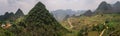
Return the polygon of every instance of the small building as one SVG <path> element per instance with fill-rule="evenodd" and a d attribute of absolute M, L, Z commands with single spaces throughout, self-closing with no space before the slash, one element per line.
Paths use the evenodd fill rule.
<path fill-rule="evenodd" d="M 2 24 L 1 27 L 5 29 L 7 29 L 12 25 L 9 23 L 5 23 L 7 24 Z"/>

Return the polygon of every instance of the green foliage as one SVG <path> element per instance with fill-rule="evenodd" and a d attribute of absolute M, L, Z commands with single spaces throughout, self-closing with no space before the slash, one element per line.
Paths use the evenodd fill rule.
<path fill-rule="evenodd" d="M 83 36 L 87 35 L 88 29 L 85 25 L 84 28 L 83 28 L 79 31 L 78 36 Z"/>
<path fill-rule="evenodd" d="M 86 32 L 84 30 L 80 30 L 78 34 L 78 36 L 83 36 L 83 34 L 81 33 Z"/>
<path fill-rule="evenodd" d="M 92 30 L 95 31 L 101 31 L 106 27 L 102 24 L 98 24 L 100 25 L 95 26 L 94 25 Z"/>
<path fill-rule="evenodd" d="M 18 27 L 14 29 L 18 30 L 16 31 L 12 31 L 13 33 L 17 33 L 17 36 L 20 36 L 22 33 L 22 36 L 29 36 L 27 35 L 34 36 L 61 36 L 67 32 L 67 30 L 58 23 L 55 19 L 49 12 L 41 2 L 38 2 L 35 6 L 29 13 L 25 18 L 24 20 L 20 22 L 16 25 Z"/>
<path fill-rule="evenodd" d="M 0 28 L 0 36 L 15 36 L 15 34 L 8 30 L 7 30 Z"/>

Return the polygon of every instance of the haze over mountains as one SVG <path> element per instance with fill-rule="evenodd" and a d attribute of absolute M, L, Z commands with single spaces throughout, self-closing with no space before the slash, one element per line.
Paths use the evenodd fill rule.
<path fill-rule="evenodd" d="M 70 9 L 66 10 L 57 10 L 49 12 L 46 7 L 43 3 L 39 2 L 31 9 L 27 15 L 24 15 L 23 11 L 20 9 L 17 10 L 16 13 L 10 12 L 12 13 L 7 12 L 3 15 L 0 16 L 0 36 L 93 36 L 90 34 L 95 34 L 97 36 L 102 34 L 103 36 L 107 35 L 106 36 L 114 35 L 115 34 L 119 36 L 120 32 L 120 28 L 119 30 L 120 24 L 119 25 L 120 21 L 120 17 L 118 13 L 120 13 L 119 4 L 120 4 L 119 0 L 117 3 L 113 4 L 108 4 L 108 3 L 104 1 L 102 2 L 101 3 L 95 11 L 87 10 L 83 11 L 79 10 L 78 11 L 74 11 Z M 63 22 L 58 22 L 58 21 L 62 21 Z"/>
<path fill-rule="evenodd" d="M 80 11 L 82 10 L 75 11 L 71 9 L 63 10 L 59 9 L 61 10 L 57 10 L 50 12 L 53 14 L 56 19 L 56 20 L 61 21 L 65 19 L 66 16 L 66 18 L 74 16 L 78 16 L 86 11 L 84 10 Z"/>
<path fill-rule="evenodd" d="M 108 3 L 104 1 L 102 2 L 101 2 L 97 9 L 95 11 L 87 10 L 79 10 L 75 11 L 71 9 L 64 10 L 62 9 L 57 10 L 53 11 L 51 11 L 51 14 L 53 14 L 53 16 L 57 19 L 55 20 L 62 21 L 67 18 L 69 17 L 76 16 L 85 15 L 86 16 L 90 16 L 96 13 L 119 13 L 120 12 L 120 8 L 119 5 L 120 7 L 120 2 L 119 1 L 115 2 L 117 3 L 111 4 Z M 23 16 L 24 15 L 21 9 L 18 9 L 18 11 L 16 11 L 15 15 L 13 12 L 9 13 L 9 14 L 13 16 L 16 15 L 15 17 L 18 18 L 20 17 L 18 16 Z M 0 18 L 2 19 L 3 17 L 4 15 L 5 16 L 5 14 L 3 15 L 2 14 Z M 6 12 L 6 15 L 8 15 L 8 12 Z M 19 14 L 20 14 L 21 15 L 19 15 Z M 4 18 L 5 18 L 5 17 L 4 17 Z"/>
<path fill-rule="evenodd" d="M 74 11 L 69 9 L 67 10 L 60 10 L 52 11 L 52 13 L 54 16 L 58 21 L 63 21 L 61 20 L 65 19 L 66 16 L 70 16 L 69 17 L 76 15 L 78 16 L 82 15 L 86 16 L 90 16 L 97 13 L 106 13 L 104 14 L 109 13 L 120 13 L 120 1 L 118 1 L 114 4 L 110 4 L 104 1 L 102 2 L 101 2 L 97 9 L 95 11 L 87 10 L 81 11 L 83 10 L 78 11 Z"/>
<path fill-rule="evenodd" d="M 111 4 L 115 3 L 116 1 L 120 1 L 120 0 L 0 0 L 0 3 L 1 5 L 0 5 L 0 15 L 3 15 L 6 12 L 9 11 L 9 12 L 14 12 L 15 13 L 18 8 L 21 8 L 23 10 L 24 14 L 27 14 L 29 11 L 36 4 L 36 2 L 41 1 L 43 4 L 45 4 L 47 8 L 49 11 L 57 10 L 58 9 L 88 10 L 89 9 L 95 10 L 97 8 L 98 4 L 100 4 L 101 1 L 105 1 Z M 88 6 L 87 8 L 86 6 Z M 2 8 L 4 8 L 3 10 Z M 63 2 L 65 2 L 63 3 Z M 11 10 L 11 9 L 13 9 Z M 56 5 L 57 5 L 57 6 Z M 56 6 L 56 7 L 55 6 Z M 69 7 L 68 7 L 69 6 Z M 74 6 L 74 7 L 73 7 Z"/>

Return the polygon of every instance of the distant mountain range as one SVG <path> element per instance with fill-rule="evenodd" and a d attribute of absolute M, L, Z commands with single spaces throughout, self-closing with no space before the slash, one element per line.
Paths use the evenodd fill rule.
<path fill-rule="evenodd" d="M 120 1 L 118 1 L 114 4 L 113 5 L 113 11 L 116 12 L 120 13 Z"/>
<path fill-rule="evenodd" d="M 79 11 L 81 10 L 75 11 L 74 11 L 71 9 L 63 10 L 59 9 L 61 10 L 56 10 L 51 12 L 52 15 L 53 13 L 53 16 L 57 19 L 55 20 L 62 21 L 67 18 L 74 16 L 78 16 L 86 11 Z"/>
<path fill-rule="evenodd" d="M 60 9 L 59 10 L 51 11 L 51 13 L 55 18 L 57 21 L 62 21 L 70 17 L 77 16 L 82 16 L 80 15 L 87 16 L 92 16 L 92 15 L 100 13 L 105 14 L 116 13 L 120 13 L 120 1 L 118 1 L 114 4 L 110 4 L 104 1 L 102 2 L 101 2 L 97 9 L 95 11 L 87 10 L 82 10 L 74 11 L 71 9 L 64 10 Z M 7 19 L 15 20 L 17 18 L 24 16 L 24 14 L 22 10 L 20 9 L 18 9 L 15 14 L 13 12 L 9 13 L 7 12 L 3 15 L 0 16 L 0 20 L 9 20 Z"/>
<path fill-rule="evenodd" d="M 118 1 L 114 4 L 108 4 L 107 2 L 103 1 L 103 3 L 102 1 L 96 10 L 92 12 L 91 10 L 86 11 L 84 14 L 81 15 L 85 16 L 90 16 L 98 14 L 107 14 L 116 13 L 120 13 L 120 1 Z"/>
<path fill-rule="evenodd" d="M 83 14 L 80 15 L 88 16 L 92 16 L 93 14 L 94 13 L 90 10 L 87 11 Z"/>
<path fill-rule="evenodd" d="M 20 9 L 18 9 L 15 14 L 12 12 L 11 13 L 7 12 L 3 15 L 0 15 L 0 21 L 12 20 L 16 20 L 16 19 L 24 16 L 24 14 L 22 10 Z"/>
<path fill-rule="evenodd" d="M 62 21 L 66 19 L 67 18 L 74 16 L 82 16 L 80 15 L 86 16 L 90 16 L 100 13 L 105 14 L 116 13 L 120 13 L 120 1 L 118 1 L 114 4 L 108 4 L 108 3 L 104 1 L 102 2 L 101 2 L 97 9 L 94 11 L 88 10 L 82 11 L 78 10 L 80 11 L 74 11 L 70 9 L 66 10 L 58 10 L 52 11 L 51 15 L 52 14 L 53 14 L 55 18 L 59 21 Z"/>
<path fill-rule="evenodd" d="M 108 4 L 108 3 L 104 1 L 102 2 L 101 3 L 96 10 L 95 13 L 101 13 L 105 14 L 114 13 L 120 13 L 120 2 L 118 1 L 114 4 Z"/>

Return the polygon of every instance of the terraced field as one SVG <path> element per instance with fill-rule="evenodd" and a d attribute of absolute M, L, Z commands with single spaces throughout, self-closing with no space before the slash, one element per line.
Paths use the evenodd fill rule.
<path fill-rule="evenodd" d="M 119 27 L 120 27 L 120 14 L 99 14 L 94 16 L 90 16 L 89 18 L 88 16 L 81 16 L 81 17 L 71 17 L 71 18 L 68 18 L 68 20 L 61 22 L 62 25 L 70 31 L 72 32 L 67 34 L 67 35 L 83 35 L 83 36 L 96 36 L 97 35 L 97 36 L 100 36 L 101 35 L 101 36 L 110 36 L 110 35 L 117 35 L 120 36 L 119 34 L 120 34 L 119 31 L 120 31 L 120 28 Z M 89 34 L 96 34 L 96 35 L 89 35 Z M 105 31 L 103 32 L 103 30 Z M 70 24 L 72 24 L 70 25 Z M 71 26 L 71 25 L 73 25 Z M 102 33 L 104 33 L 102 34 Z M 69 22 L 68 21 L 69 21 Z M 72 27 L 72 28 L 71 28 Z M 105 30 L 104 29 L 105 29 Z M 97 35 L 98 34 L 98 35 Z"/>

